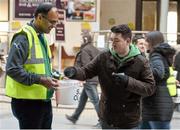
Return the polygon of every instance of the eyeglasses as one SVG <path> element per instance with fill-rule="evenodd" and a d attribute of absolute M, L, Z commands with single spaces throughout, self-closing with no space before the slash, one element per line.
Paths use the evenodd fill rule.
<path fill-rule="evenodd" d="M 50 24 L 55 25 L 57 25 L 58 21 L 48 19 L 46 16 L 42 15 L 43 18 L 47 20 Z"/>

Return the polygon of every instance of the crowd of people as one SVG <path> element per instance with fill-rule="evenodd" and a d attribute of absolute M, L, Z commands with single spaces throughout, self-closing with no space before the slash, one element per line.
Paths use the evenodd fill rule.
<path fill-rule="evenodd" d="M 153 31 L 148 33 L 143 36 L 139 35 L 132 38 L 132 32 L 126 23 L 111 27 L 111 33 L 110 40 L 112 44 L 112 47 L 100 52 L 92 43 L 93 42 L 93 38 L 90 33 L 84 34 L 82 36 L 83 42 L 79 52 L 77 53 L 74 66 L 65 67 L 64 74 L 65 78 L 83 81 L 83 88 L 78 106 L 72 115 L 66 115 L 66 118 L 75 124 L 84 108 L 89 97 L 97 113 L 99 123 L 102 129 L 171 129 L 170 124 L 173 113 L 173 102 L 167 86 L 167 80 L 170 75 L 170 67 L 174 68 L 179 72 L 179 53 L 175 58 L 176 50 L 171 46 L 165 42 L 163 34 L 159 31 Z M 11 103 L 12 113 L 18 120 L 20 129 L 51 129 L 53 116 L 51 101 L 54 91 L 59 87 L 58 80 L 53 77 L 52 73 L 51 52 L 44 34 L 50 32 L 52 28 L 55 28 L 59 18 L 57 7 L 49 3 L 42 3 L 36 8 L 34 19 L 29 23 L 24 26 L 16 33 L 14 35 L 11 42 L 11 46 L 7 60 L 6 71 L 7 76 L 6 81 L 6 95 L 12 98 Z M 101 91 L 100 100 L 97 90 L 98 82 L 100 85 Z M 178 76 L 177 80 L 179 80 L 180 75 L 178 72 Z"/>

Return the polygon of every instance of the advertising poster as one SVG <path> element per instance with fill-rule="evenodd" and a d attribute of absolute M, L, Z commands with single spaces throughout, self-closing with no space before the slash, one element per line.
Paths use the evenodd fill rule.
<path fill-rule="evenodd" d="M 14 10 L 15 14 L 15 18 L 33 18 L 34 14 L 34 12 L 37 6 L 42 3 L 45 2 L 53 2 L 51 3 L 56 4 L 56 0 L 15 0 L 15 12 Z"/>
<path fill-rule="evenodd" d="M 57 23 L 56 30 L 56 40 L 59 41 L 64 41 L 65 40 L 64 31 L 64 24 L 62 23 L 58 24 Z"/>
<path fill-rule="evenodd" d="M 69 21 L 80 21 L 95 22 L 96 20 L 96 0 L 16 0 L 14 1 L 15 3 L 14 5 L 15 9 L 14 13 L 15 18 L 33 18 L 36 7 L 40 4 L 44 2 L 50 2 L 56 5 L 58 7 L 56 8 L 63 9 L 65 12 L 66 16 L 66 20 Z"/>
<path fill-rule="evenodd" d="M 64 22 L 64 10 L 59 10 L 61 9 L 58 10 L 59 14 L 59 22 L 56 26 L 55 31 L 55 36 L 57 41 L 65 41 L 65 33 L 64 29 L 65 31 Z"/>
<path fill-rule="evenodd" d="M 69 21 L 86 21 L 90 22 L 91 21 L 95 21 L 96 19 L 96 0 L 67 0 L 67 3 L 63 5 L 67 5 L 65 6 L 66 16 L 66 20 Z"/>

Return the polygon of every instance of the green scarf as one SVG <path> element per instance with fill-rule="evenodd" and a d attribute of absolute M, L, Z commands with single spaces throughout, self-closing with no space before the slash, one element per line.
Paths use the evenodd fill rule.
<path fill-rule="evenodd" d="M 130 49 L 128 55 L 124 57 L 120 57 L 118 53 L 112 48 L 111 47 L 110 52 L 114 58 L 119 62 L 117 63 L 121 63 L 124 62 L 129 59 L 140 54 L 141 54 L 139 50 L 136 45 L 132 44 L 130 44 Z"/>

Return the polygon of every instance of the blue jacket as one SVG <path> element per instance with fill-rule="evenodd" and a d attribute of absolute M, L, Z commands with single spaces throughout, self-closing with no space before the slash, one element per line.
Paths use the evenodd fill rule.
<path fill-rule="evenodd" d="M 172 119 L 173 111 L 173 103 L 172 98 L 169 94 L 169 92 L 167 86 L 167 79 L 168 79 L 170 74 L 169 71 L 169 66 L 173 65 L 172 64 L 173 56 L 175 54 L 175 50 L 169 45 L 166 43 L 162 43 L 160 44 L 154 48 L 153 52 L 150 53 L 150 55 L 149 59 L 151 68 L 153 72 L 154 78 L 156 82 L 156 91 L 152 96 L 143 98 L 142 103 L 143 107 L 142 108 L 142 120 L 145 121 L 169 121 Z"/>

